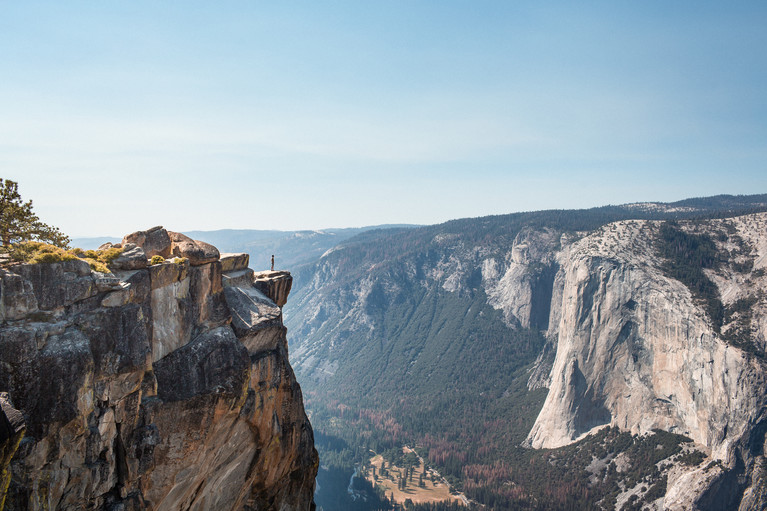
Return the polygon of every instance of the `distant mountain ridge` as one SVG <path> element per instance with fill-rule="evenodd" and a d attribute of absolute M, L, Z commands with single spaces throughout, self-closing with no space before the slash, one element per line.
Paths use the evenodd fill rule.
<path fill-rule="evenodd" d="M 279 254 L 282 267 L 289 269 L 298 264 L 303 264 L 321 256 L 326 250 L 366 232 L 394 229 L 425 227 L 412 224 L 384 224 L 357 228 L 333 228 L 314 230 L 296 230 L 290 231 L 247 229 L 224 229 L 209 231 L 196 230 L 183 232 L 188 236 L 216 245 L 221 251 L 234 253 L 241 252 L 250 253 L 252 261 L 269 261 L 272 254 Z M 671 203 L 643 202 L 593 208 L 587 211 L 599 212 L 605 218 L 621 219 L 632 218 L 650 218 L 656 215 L 671 214 L 683 219 L 698 215 L 710 215 L 715 211 L 730 215 L 735 212 L 755 212 L 767 209 L 767 194 L 755 195 L 722 195 L 687 199 Z M 105 242 L 118 243 L 122 238 L 102 236 L 98 237 L 78 237 L 72 239 L 71 245 L 85 249 L 95 249 Z M 543 214 L 568 210 L 543 210 L 482 217 L 488 219 Z M 471 219 L 458 219 L 435 225 L 444 225 Z"/>

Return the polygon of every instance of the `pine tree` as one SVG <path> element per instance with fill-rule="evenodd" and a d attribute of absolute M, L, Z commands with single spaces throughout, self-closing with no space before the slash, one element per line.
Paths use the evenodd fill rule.
<path fill-rule="evenodd" d="M 0 240 L 3 248 L 7 249 L 13 244 L 25 241 L 43 241 L 59 247 L 66 248 L 70 239 L 57 228 L 42 223 L 32 209 L 32 201 L 23 202 L 18 190 L 18 183 L 0 178 Z"/>

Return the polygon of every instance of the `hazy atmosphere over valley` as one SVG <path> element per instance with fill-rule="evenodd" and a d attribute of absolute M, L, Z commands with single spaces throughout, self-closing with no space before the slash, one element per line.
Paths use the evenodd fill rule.
<path fill-rule="evenodd" d="M 481 510 L 767 510 L 767 5 L 762 2 L 359 2 L 0 2 L 0 501 L 1 510 Z"/>
<path fill-rule="evenodd" d="M 25 195 L 35 199 L 39 216 L 74 236 L 119 236 L 143 226 L 165 225 L 180 231 L 237 228 L 296 230 L 400 223 L 431 224 L 456 218 L 542 209 L 577 208 L 645 201 L 672 201 L 690 197 L 765 191 L 765 155 L 765 7 L 762 3 L 666 2 L 572 4 L 568 2 L 296 2 L 286 6 L 266 2 L 184 3 L 1 2 L 0 39 L 5 79 L 0 81 L 2 164 L 5 177 L 22 183 Z"/>

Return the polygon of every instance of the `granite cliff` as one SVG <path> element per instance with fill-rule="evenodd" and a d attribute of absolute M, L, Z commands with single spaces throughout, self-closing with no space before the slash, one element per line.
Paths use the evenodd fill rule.
<path fill-rule="evenodd" d="M 548 337 L 554 341 L 556 354 L 550 371 L 549 394 L 527 440 L 532 447 L 557 448 L 608 424 L 638 434 L 647 434 L 656 428 L 687 435 L 720 464 L 709 469 L 677 470 L 669 475 L 667 495 L 661 505 L 666 509 L 735 507 L 743 491 L 740 509 L 760 509 L 767 505 L 764 495 L 763 453 L 767 428 L 767 368 L 763 357 L 767 332 L 767 305 L 764 300 L 767 283 L 767 214 L 755 214 L 730 219 L 680 223 L 681 230 L 715 240 L 722 261 L 717 270 L 705 270 L 716 287 L 725 311 L 723 325 L 717 325 L 704 306 L 683 283 L 668 276 L 654 246 L 659 231 L 659 222 L 626 221 L 608 225 L 569 245 L 557 254 L 559 269 L 555 277 Z"/>
<path fill-rule="evenodd" d="M 319 430 L 351 441 L 368 427 L 384 441 L 422 442 L 431 460 L 462 483 L 470 498 L 504 508 L 557 509 L 766 509 L 767 355 L 767 216 L 764 196 L 693 199 L 674 204 L 640 204 L 580 211 L 546 212 L 460 220 L 417 229 L 367 233 L 339 246 L 299 273 L 288 326 L 300 333 L 292 352 Z M 662 252 L 665 228 L 679 234 L 670 243 L 693 243 L 673 261 Z M 627 435 L 635 450 L 610 451 L 600 438 Z M 531 473 L 548 474 L 566 465 L 566 474 L 544 485 Z M 697 260 L 697 248 L 708 250 L 706 265 Z M 579 458 L 583 445 L 596 457 Z M 655 460 L 652 442 L 665 454 Z M 737 201 L 751 201 L 740 212 Z"/>
<path fill-rule="evenodd" d="M 292 278 L 288 272 L 263 272 L 255 279 L 246 254 L 219 254 L 215 247 L 158 227 L 126 236 L 108 274 L 94 273 L 82 259 L 42 264 L 16 264 L 0 270 L 0 391 L 6 392 L 26 421 L 26 432 L 7 470 L 9 480 L 5 509 L 211 510 L 216 509 L 300 510 L 313 508 L 312 498 L 318 462 L 312 430 L 303 408 L 301 391 L 289 362 L 281 306 L 286 302 Z"/>

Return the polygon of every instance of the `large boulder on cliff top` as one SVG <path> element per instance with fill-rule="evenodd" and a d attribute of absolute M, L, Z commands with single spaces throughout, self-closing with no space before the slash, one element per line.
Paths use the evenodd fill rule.
<path fill-rule="evenodd" d="M 293 279 L 289 271 L 262 271 L 254 274 L 254 278 L 253 285 L 276 304 L 281 308 L 286 302 L 292 286 Z"/>
<path fill-rule="evenodd" d="M 220 253 L 221 272 L 225 272 L 238 271 L 247 269 L 249 262 L 249 254 L 245 253 Z"/>
<path fill-rule="evenodd" d="M 112 262 L 110 266 L 119 270 L 135 270 L 147 268 L 148 264 L 146 254 L 142 248 L 132 243 L 123 244 L 124 251 Z"/>
<path fill-rule="evenodd" d="M 167 231 L 161 226 L 157 226 L 145 231 L 139 231 L 126 235 L 123 239 L 122 244 L 132 243 L 142 248 L 148 258 L 158 255 L 164 258 L 169 258 L 171 254 L 171 240 Z"/>
<path fill-rule="evenodd" d="M 198 240 L 194 240 L 183 234 L 170 231 L 168 233 L 172 242 L 171 249 L 172 256 L 187 258 L 192 266 L 197 266 L 213 262 L 218 261 L 220 257 L 220 253 L 216 247 L 212 245 Z"/>

